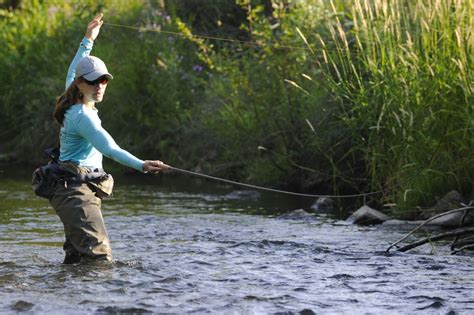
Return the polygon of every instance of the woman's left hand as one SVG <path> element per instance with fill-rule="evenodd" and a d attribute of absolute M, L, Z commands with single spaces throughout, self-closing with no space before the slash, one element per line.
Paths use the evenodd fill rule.
<path fill-rule="evenodd" d="M 91 21 L 88 24 L 85 37 L 86 38 L 92 41 L 96 41 L 95 40 L 99 34 L 100 30 L 101 27 L 104 21 L 102 20 L 103 14 L 104 13 L 100 13 Z"/>

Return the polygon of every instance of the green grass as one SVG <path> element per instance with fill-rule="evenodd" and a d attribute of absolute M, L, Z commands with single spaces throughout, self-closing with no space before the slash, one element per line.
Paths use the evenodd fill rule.
<path fill-rule="evenodd" d="M 457 189 L 467 194 L 471 192 L 474 173 L 473 141 L 474 137 L 473 58 L 474 1 L 436 0 L 394 1 L 369 1 L 355 0 L 350 12 L 340 12 L 333 6 L 334 19 L 326 24 L 331 38 L 319 38 L 322 57 L 316 56 L 327 76 L 329 87 L 340 102 L 340 119 L 351 132 L 353 142 L 352 153 L 364 161 L 365 167 L 364 173 L 372 190 L 394 187 L 383 198 L 388 202 L 396 201 L 401 209 L 431 203 L 437 197 L 451 189 Z"/>

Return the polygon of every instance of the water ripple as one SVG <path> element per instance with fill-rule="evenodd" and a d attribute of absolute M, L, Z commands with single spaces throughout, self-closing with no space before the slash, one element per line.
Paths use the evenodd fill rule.
<path fill-rule="evenodd" d="M 10 195 L 8 203 L 1 205 L 0 257 L 0 313 L 22 312 L 44 314 L 88 314 L 145 313 L 176 314 L 188 313 L 233 314 L 398 313 L 447 313 L 451 312 L 468 313 L 474 309 L 472 294 L 474 288 L 472 256 L 426 255 L 422 253 L 385 253 L 384 248 L 404 233 L 390 227 L 357 227 L 327 216 L 308 215 L 283 209 L 275 210 L 273 197 L 269 206 L 261 201 L 267 197 L 248 193 L 205 194 L 182 192 L 159 192 L 155 186 L 137 186 L 118 187 L 115 197 L 104 202 L 104 215 L 116 259 L 113 264 L 67 266 L 61 264 L 63 235 L 61 223 L 52 210 L 25 191 Z M 278 213 L 293 213 L 286 219 L 278 218 Z"/>

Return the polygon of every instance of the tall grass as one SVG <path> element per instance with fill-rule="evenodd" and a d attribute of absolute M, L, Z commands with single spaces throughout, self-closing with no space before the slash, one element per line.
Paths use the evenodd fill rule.
<path fill-rule="evenodd" d="M 349 152 L 365 163 L 364 173 L 371 191 L 393 187 L 385 195 L 381 201 L 398 202 L 400 208 L 429 204 L 435 197 L 451 189 L 457 189 L 467 194 L 471 193 L 474 174 L 474 98 L 473 90 L 474 52 L 474 0 L 443 0 L 383 1 L 353 0 L 349 15 L 339 12 L 336 5 L 341 2 L 330 2 L 334 17 L 327 25 L 329 40 L 319 36 L 322 56 L 319 62 L 327 75 L 327 84 L 341 102 L 339 118 L 351 132 L 353 144 Z"/>

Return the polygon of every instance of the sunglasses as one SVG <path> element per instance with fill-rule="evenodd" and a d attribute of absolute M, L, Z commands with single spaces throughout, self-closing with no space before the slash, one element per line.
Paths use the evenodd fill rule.
<path fill-rule="evenodd" d="M 93 86 L 101 84 L 103 85 L 107 84 L 109 80 L 106 76 L 103 76 L 93 81 L 89 81 L 84 78 L 83 79 L 86 84 Z"/>

